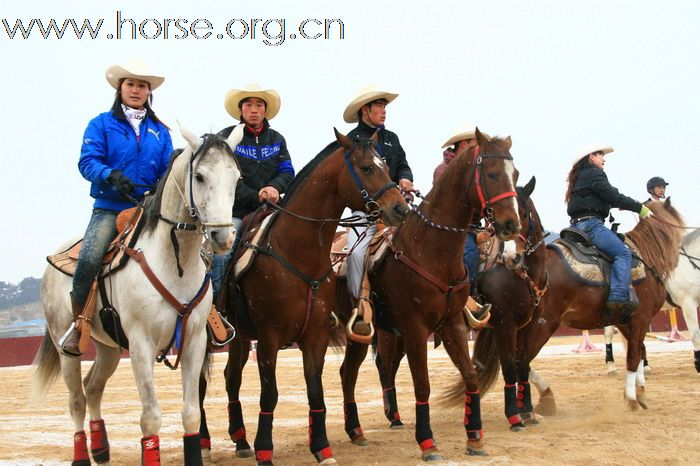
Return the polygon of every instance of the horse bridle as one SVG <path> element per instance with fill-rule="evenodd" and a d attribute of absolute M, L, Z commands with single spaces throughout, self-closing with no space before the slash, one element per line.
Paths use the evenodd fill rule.
<path fill-rule="evenodd" d="M 365 207 L 369 217 L 374 219 L 378 218 L 381 207 L 379 206 L 378 199 L 387 191 L 393 188 L 398 189 L 398 185 L 392 181 L 388 182 L 377 190 L 373 195 L 370 195 L 366 189 L 354 168 L 350 159 L 354 150 L 355 150 L 358 144 L 354 143 L 344 154 L 344 161 L 352 177 L 359 189 L 361 195 L 365 203 Z"/>
<path fill-rule="evenodd" d="M 506 191 L 489 198 L 485 188 L 486 188 L 483 177 L 483 162 L 485 158 L 508 160 L 513 160 L 512 156 L 507 152 L 501 154 L 491 153 L 480 154 L 480 146 L 476 145 L 474 151 L 473 161 L 475 166 L 473 182 L 476 182 L 477 195 L 481 203 L 481 217 L 485 218 L 490 223 L 494 223 L 493 210 L 492 205 L 504 199 L 518 196 L 515 191 Z M 467 191 L 471 188 L 471 180 L 470 184 Z"/>

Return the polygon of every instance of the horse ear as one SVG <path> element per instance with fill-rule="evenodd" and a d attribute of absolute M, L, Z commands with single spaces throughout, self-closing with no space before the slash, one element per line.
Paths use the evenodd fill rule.
<path fill-rule="evenodd" d="M 200 139 L 193 133 L 182 125 L 179 120 L 176 120 L 182 136 L 194 152 L 200 144 Z"/>
<path fill-rule="evenodd" d="M 377 144 L 378 140 L 378 130 L 375 130 L 371 137 L 370 138 L 371 143 L 372 141 L 372 145 L 373 145 Z"/>
<path fill-rule="evenodd" d="M 477 142 L 477 144 L 481 147 L 483 147 L 488 141 L 488 139 L 482 134 L 478 128 L 479 127 L 475 127 L 475 135 Z"/>
<path fill-rule="evenodd" d="M 229 136 L 226 141 L 233 152 L 240 143 L 243 138 L 244 134 L 244 130 L 245 124 L 238 124 L 233 130 Z"/>
<path fill-rule="evenodd" d="M 339 142 L 341 146 L 347 150 L 351 148 L 353 143 L 351 139 L 341 133 L 334 127 L 334 130 L 337 141 Z"/>
<path fill-rule="evenodd" d="M 669 195 L 664 202 L 664 206 L 666 209 L 670 209 L 671 205 L 671 198 Z"/>
<path fill-rule="evenodd" d="M 505 150 L 510 150 L 512 146 L 512 140 L 509 134 L 504 140 Z"/>
<path fill-rule="evenodd" d="M 536 179 L 535 176 L 532 176 L 528 183 L 525 185 L 523 189 L 527 196 L 528 197 L 530 197 L 535 188 L 536 183 Z"/>

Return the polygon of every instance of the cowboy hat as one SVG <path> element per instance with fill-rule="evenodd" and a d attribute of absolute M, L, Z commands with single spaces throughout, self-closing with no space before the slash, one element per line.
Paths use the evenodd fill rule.
<path fill-rule="evenodd" d="M 453 136 L 446 141 L 441 148 L 446 148 L 455 145 L 455 144 L 464 140 L 477 138 L 475 132 L 476 127 L 475 125 L 466 125 L 461 127 L 453 132 Z M 489 140 L 492 138 L 486 132 L 481 131 L 479 132 Z"/>
<path fill-rule="evenodd" d="M 226 95 L 224 104 L 228 113 L 237 120 L 241 120 L 241 110 L 239 107 L 240 102 L 246 98 L 255 97 L 265 101 L 266 105 L 266 117 L 269 121 L 276 116 L 280 109 L 281 105 L 281 100 L 279 95 L 274 89 L 262 89 L 260 85 L 256 84 L 249 84 L 242 89 L 232 89 Z"/>
<path fill-rule="evenodd" d="M 145 63 L 140 60 L 131 60 L 126 63 L 121 65 L 117 64 L 110 66 L 106 71 L 106 79 L 112 87 L 118 90 L 120 79 L 130 78 L 148 82 L 151 90 L 154 90 L 164 82 L 165 78 L 161 76 L 154 75 Z"/>
<path fill-rule="evenodd" d="M 344 121 L 348 123 L 354 123 L 358 122 L 358 118 L 357 114 L 360 109 L 363 106 L 375 100 L 384 99 L 388 102 L 391 102 L 399 95 L 380 90 L 375 85 L 368 85 L 360 91 L 354 99 L 347 106 L 343 114 Z"/>
<path fill-rule="evenodd" d="M 599 144 L 588 144 L 580 149 L 577 153 L 575 160 L 577 163 L 581 159 L 593 153 L 597 152 L 601 152 L 604 154 L 612 153 L 615 150 L 610 146 Z"/>

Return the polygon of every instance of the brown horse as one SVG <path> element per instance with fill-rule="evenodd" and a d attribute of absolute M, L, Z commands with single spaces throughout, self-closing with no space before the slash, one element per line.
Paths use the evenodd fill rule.
<path fill-rule="evenodd" d="M 506 413 L 513 426 L 514 405 L 527 420 L 533 417 L 528 378 L 530 371 L 529 364 L 561 324 L 582 330 L 600 328 L 606 324 L 603 310 L 607 294 L 606 287 L 585 285 L 575 280 L 559 254 L 547 247 L 543 257 L 541 252 L 533 256 L 528 266 L 532 277 L 546 277 L 545 281 L 536 281 L 546 289 L 537 307 L 532 300 L 525 300 L 523 305 L 511 293 L 495 306 L 517 315 L 530 315 L 528 324 L 517 332 L 517 344 L 513 348 L 512 337 L 518 326 L 514 319 L 495 320 L 499 326 L 508 327 L 481 334 L 477 339 L 474 357 L 479 359 L 481 369 L 479 376 L 481 389 L 486 392 L 495 380 L 498 369 L 498 355 L 508 363 L 503 373 L 506 378 Z M 613 320 L 628 341 L 625 398 L 630 409 L 647 408 L 644 374 L 642 361 L 643 341 L 650 322 L 665 300 L 666 294 L 663 282 L 677 262 L 682 233 L 683 218 L 671 205 L 670 200 L 648 204 L 655 217 L 641 221 L 627 235 L 637 247 L 643 260 L 646 278 L 634 285 L 640 304 L 630 322 L 624 325 Z M 485 288 L 495 290 L 509 285 L 494 275 Z M 513 360 L 517 379 L 517 389 L 508 389 L 512 384 Z M 453 401 L 458 402 L 458 390 L 452 392 Z M 512 399 L 517 390 L 517 400 Z"/>
<path fill-rule="evenodd" d="M 378 326 L 402 335 L 411 370 L 416 400 L 416 439 L 422 451 L 422 458 L 427 461 L 441 460 L 430 426 L 429 405 L 430 386 L 427 365 L 427 339 L 434 331 L 441 338 L 450 357 L 459 370 L 467 387 L 465 402 L 465 421 L 468 454 L 484 454 L 477 377 L 467 349 L 467 332 L 463 311 L 470 290 L 462 258 L 468 227 L 474 208 L 480 208 L 502 238 L 514 238 L 521 228 L 514 199 L 517 174 L 509 151 L 511 146 L 510 138 L 488 140 L 477 130 L 478 147 L 468 149 L 454 158 L 441 178 L 424 200 L 395 232 L 391 244 L 392 252 L 371 275 Z M 362 444 L 366 442 L 360 426 L 354 392 L 359 367 L 366 354 L 368 346 L 348 341 L 341 373 L 346 414 L 345 429 L 354 443 Z M 336 306 L 346 319 L 349 314 L 349 300 L 341 299 Z M 339 283 L 338 297 L 342 296 L 343 284 Z M 390 354 L 385 360 L 394 360 Z"/>
<path fill-rule="evenodd" d="M 276 382 L 276 362 L 279 349 L 296 343 L 302 352 L 309 405 L 309 435 L 311 452 L 321 464 L 335 464 L 325 430 L 325 408 L 321 376 L 329 338 L 330 316 L 334 304 L 335 283 L 329 258 L 332 239 L 343 210 L 347 206 L 354 210 L 364 210 L 392 225 L 399 225 L 409 210 L 395 183 L 391 182 L 385 165 L 374 148 L 377 138 L 355 142 L 336 132 L 337 142 L 328 146 L 298 174 L 279 208 L 279 213 L 270 228 L 265 246 L 254 247 L 258 252 L 250 269 L 235 282 L 233 272 L 235 263 L 230 264 L 223 286 L 219 304 L 235 324 L 239 334 L 229 345 L 229 359 L 225 370 L 226 386 L 229 399 L 229 431 L 238 456 L 250 456 L 252 452 L 247 441 L 239 397 L 242 370 L 248 358 L 251 340 L 257 339 L 257 353 L 261 384 L 260 410 L 254 447 L 258 464 L 272 464 L 272 430 L 273 414 L 278 398 Z M 251 249 L 250 243 L 242 243 Z"/>

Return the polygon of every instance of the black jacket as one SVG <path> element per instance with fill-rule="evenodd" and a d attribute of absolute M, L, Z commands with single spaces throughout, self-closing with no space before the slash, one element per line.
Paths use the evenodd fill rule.
<path fill-rule="evenodd" d="M 379 153 L 389 168 L 389 172 L 391 180 L 398 183 L 399 179 L 407 179 L 413 182 L 413 175 L 406 158 L 406 154 L 400 144 L 398 136 L 394 133 L 381 127 L 378 136 L 379 140 L 376 148 Z M 352 130 L 347 136 L 353 139 L 369 138 L 373 135 L 376 129 L 360 121 L 357 127 Z"/>
<path fill-rule="evenodd" d="M 268 121 L 264 119 L 264 128 L 257 138 L 246 126 L 242 140 L 235 150 L 235 155 L 240 166 L 242 177 L 237 186 L 235 201 L 233 208 L 233 216 L 241 218 L 257 209 L 261 204 L 258 197 L 259 190 L 267 186 L 271 186 L 277 189 L 281 194 L 285 192 L 295 175 L 284 137 L 270 127 Z M 228 137 L 236 125 L 223 129 L 220 133 L 223 137 Z"/>
<path fill-rule="evenodd" d="M 607 217 L 611 208 L 640 212 L 643 204 L 622 194 L 610 184 L 604 171 L 590 163 L 586 161 L 577 174 L 570 200 L 568 204 L 567 213 L 572 218 L 577 218 L 589 216 L 593 216 L 603 219 Z"/>

